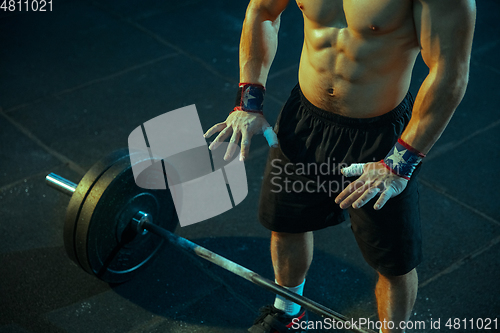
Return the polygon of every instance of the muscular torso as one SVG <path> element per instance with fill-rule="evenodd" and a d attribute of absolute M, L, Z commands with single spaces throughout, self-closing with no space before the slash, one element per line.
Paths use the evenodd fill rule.
<path fill-rule="evenodd" d="M 378 116 L 391 110 L 401 102 L 409 88 L 411 73 L 419 48 L 414 25 L 411 0 L 296 0 L 304 15 L 304 42 L 299 71 L 299 82 L 305 97 L 315 105 L 323 109 L 350 117 L 362 118 Z"/>

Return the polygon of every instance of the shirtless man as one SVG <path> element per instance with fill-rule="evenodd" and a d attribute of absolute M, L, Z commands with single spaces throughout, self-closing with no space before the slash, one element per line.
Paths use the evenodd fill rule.
<path fill-rule="evenodd" d="M 313 231 L 342 222 L 344 209 L 349 211 L 353 233 L 365 259 L 378 272 L 379 278 L 375 289 L 379 319 L 394 322 L 395 328 L 382 327 L 383 333 L 404 331 L 398 324 L 408 321 L 416 298 L 418 282 L 415 268 L 421 260 L 421 241 L 418 211 L 418 194 L 415 181 L 420 161 L 440 137 L 466 90 L 475 17 L 475 0 L 296 0 L 304 18 L 304 41 L 299 70 L 299 83 L 293 90 L 279 117 L 275 128 L 279 146 L 272 130 L 265 133 L 271 147 L 262 188 L 259 217 L 262 224 L 272 230 L 271 253 L 277 283 L 301 294 L 313 252 Z M 205 138 L 221 131 L 210 148 L 229 137 L 231 143 L 241 143 L 241 159 L 248 157 L 251 136 L 268 129 L 269 125 L 261 112 L 268 73 L 276 52 L 280 15 L 290 0 L 251 0 L 246 13 L 240 45 L 240 83 L 240 89 L 235 109 L 223 123 L 217 124 L 206 133 Z M 336 195 L 307 191 L 287 193 L 275 189 L 283 186 L 283 178 L 272 178 L 288 164 L 286 179 L 306 185 L 317 175 L 293 173 L 299 163 L 324 163 L 333 160 L 348 164 L 365 162 L 361 176 Z M 278 296 L 273 306 L 269 306 L 248 331 L 253 332 L 301 332 L 305 326 L 291 325 L 307 318 L 300 306 Z M 408 93 L 413 66 L 419 51 L 430 72 L 421 86 L 415 99 Z M 323 179 L 339 181 L 342 174 L 322 175 Z M 237 147 L 231 144 L 226 155 L 232 155 Z"/>

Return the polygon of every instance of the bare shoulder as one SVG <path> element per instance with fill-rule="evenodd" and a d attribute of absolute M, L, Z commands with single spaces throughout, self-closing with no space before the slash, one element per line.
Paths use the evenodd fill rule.
<path fill-rule="evenodd" d="M 476 0 L 411 0 L 413 3 L 414 12 L 415 11 L 422 14 L 422 10 L 428 11 L 428 12 L 433 14 L 435 13 L 451 15 L 455 14 L 472 15 L 475 13 L 476 7 Z"/>
<path fill-rule="evenodd" d="M 452 30 L 457 29 L 462 30 L 474 25 L 475 20 L 476 8 L 475 0 L 412 0 L 413 4 L 413 14 L 417 30 L 423 29 L 426 25 L 428 29 L 434 30 L 434 27 L 439 30 Z M 449 29 L 443 29 L 447 27 Z"/>
<path fill-rule="evenodd" d="M 248 9 L 255 10 L 259 10 L 267 13 L 272 16 L 278 16 L 287 6 L 289 2 L 289 0 L 251 0 L 248 5 Z"/>
<path fill-rule="evenodd" d="M 462 67 L 463 72 L 467 71 L 471 48 L 475 23 L 476 9 L 476 5 L 474 0 L 413 0 L 414 21 L 423 59 L 430 68 L 436 65 L 445 68 L 444 64 L 453 66 L 453 72 L 458 72 L 457 67 Z"/>

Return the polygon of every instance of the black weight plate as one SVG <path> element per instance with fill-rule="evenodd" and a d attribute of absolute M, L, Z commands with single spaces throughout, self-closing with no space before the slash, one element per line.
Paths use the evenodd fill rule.
<path fill-rule="evenodd" d="M 88 171 L 81 180 L 72 196 L 66 211 L 66 214 L 63 234 L 65 247 L 66 252 L 71 260 L 81 266 L 77 259 L 74 240 L 75 239 L 76 225 L 81 209 L 86 198 L 91 189 L 102 174 L 114 164 L 121 159 L 125 158 L 129 158 L 128 149 L 121 149 L 111 153 L 94 164 Z"/>
<path fill-rule="evenodd" d="M 120 246 L 121 233 L 132 217 L 139 211 L 146 212 L 152 216 L 152 222 L 170 231 L 174 231 L 178 223 L 174 205 L 169 190 L 152 190 L 140 188 L 135 184 L 129 157 L 119 160 L 103 173 L 92 187 L 83 204 L 76 227 L 75 242 L 76 256 L 82 267 L 88 272 L 109 283 L 120 283 L 128 280 L 147 265 L 160 248 L 164 241 L 161 237 L 148 233 L 136 236 L 134 240 L 124 246 Z"/>

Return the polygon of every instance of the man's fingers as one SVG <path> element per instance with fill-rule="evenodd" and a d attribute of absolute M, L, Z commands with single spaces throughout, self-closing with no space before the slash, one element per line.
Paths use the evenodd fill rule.
<path fill-rule="evenodd" d="M 347 187 L 336 197 L 335 202 L 340 205 L 342 209 L 346 208 L 352 204 L 355 200 L 359 198 L 364 191 L 363 190 L 365 183 L 364 181 L 357 179 L 359 180 L 357 180 L 353 182 Z"/>
<path fill-rule="evenodd" d="M 376 187 L 375 188 L 371 187 L 372 188 L 367 188 L 364 192 L 352 205 L 352 207 L 356 209 L 361 207 L 363 206 L 377 195 L 380 191 L 380 189 Z"/>
<path fill-rule="evenodd" d="M 375 204 L 374 207 L 375 210 L 380 210 L 392 196 L 393 192 L 394 191 L 390 188 L 389 188 L 384 191 L 383 191 L 378 199 Z"/>
<path fill-rule="evenodd" d="M 240 132 L 236 131 L 233 131 L 233 133 L 229 142 L 228 149 L 227 147 L 226 153 L 224 157 L 224 160 L 228 160 L 231 158 L 238 147 L 238 142 L 240 138 Z"/>
<path fill-rule="evenodd" d="M 204 135 L 204 138 L 206 138 L 210 137 L 217 132 L 219 132 L 225 128 L 226 128 L 226 124 L 223 122 L 224 123 L 219 123 L 210 128 Z"/>
<path fill-rule="evenodd" d="M 226 127 L 221 131 L 214 141 L 210 144 L 209 149 L 212 150 L 217 148 L 228 136 L 232 134 L 233 130 L 232 127 Z"/>
<path fill-rule="evenodd" d="M 368 189 L 370 184 L 366 184 L 359 187 L 354 191 L 345 199 L 340 203 L 340 208 L 345 209 L 349 207 L 355 203 Z"/>
<path fill-rule="evenodd" d="M 346 177 L 360 176 L 363 172 L 363 168 L 365 164 L 366 163 L 356 163 L 352 164 L 348 167 L 346 167 L 341 170 L 342 174 Z"/>
<path fill-rule="evenodd" d="M 379 180 L 375 180 L 372 184 L 372 187 L 377 188 L 378 188 L 382 191 L 386 189 L 385 185 L 384 184 L 384 180 L 382 179 L 377 179 Z"/>
<path fill-rule="evenodd" d="M 266 139 L 270 147 L 274 148 L 278 147 L 278 140 L 277 136 L 272 127 L 268 125 L 268 126 L 264 128 L 263 129 L 263 135 Z"/>
<path fill-rule="evenodd" d="M 358 180 L 355 181 L 351 183 L 336 197 L 335 201 L 337 204 L 339 203 L 352 193 L 354 191 L 363 185 L 364 185 L 364 181 L 358 179 Z"/>
<path fill-rule="evenodd" d="M 248 155 L 250 146 L 251 135 L 247 132 L 249 131 L 244 130 L 242 133 L 241 148 L 240 161 L 242 161 L 246 159 Z"/>

